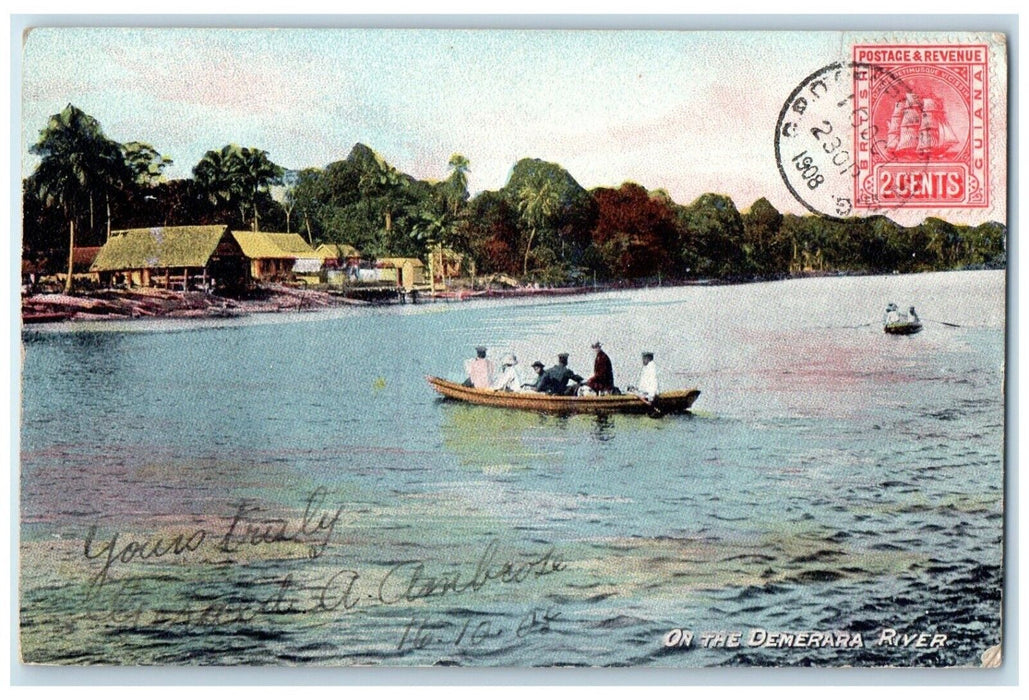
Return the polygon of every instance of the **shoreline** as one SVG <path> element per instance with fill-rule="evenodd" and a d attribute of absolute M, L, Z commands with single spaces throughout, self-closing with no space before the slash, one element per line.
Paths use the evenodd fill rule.
<path fill-rule="evenodd" d="M 125 290 L 99 290 L 76 295 L 44 293 L 21 297 L 21 325 L 24 332 L 36 325 L 73 324 L 87 322 L 128 321 L 166 319 L 227 319 L 254 315 L 324 310 L 351 307 L 365 307 L 460 303 L 490 300 L 548 298 L 567 296 L 583 296 L 605 292 L 663 288 L 733 286 L 761 283 L 838 277 L 905 276 L 935 273 L 981 271 L 1003 271 L 1004 267 L 954 270 L 935 270 L 913 273 L 881 273 L 838 271 L 819 271 L 766 276 L 743 279 L 665 280 L 572 287 L 523 287 L 499 289 L 458 288 L 439 293 L 397 291 L 396 296 L 384 301 L 371 301 L 348 297 L 338 291 L 299 289 L 279 284 L 263 284 L 254 297 L 240 299 L 199 292 L 182 292 L 153 288 L 136 288 Z"/>

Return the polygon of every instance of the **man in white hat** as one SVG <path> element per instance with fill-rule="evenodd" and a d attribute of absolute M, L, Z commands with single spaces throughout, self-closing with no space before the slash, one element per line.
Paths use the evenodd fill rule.
<path fill-rule="evenodd" d="M 512 354 L 507 354 L 501 360 L 501 374 L 493 384 L 492 389 L 496 391 L 517 391 L 521 385 L 520 379 L 515 368 L 518 363 L 517 357 Z"/>

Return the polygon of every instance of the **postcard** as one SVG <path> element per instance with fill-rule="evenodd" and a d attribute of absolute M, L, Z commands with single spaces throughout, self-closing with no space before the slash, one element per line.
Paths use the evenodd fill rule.
<path fill-rule="evenodd" d="M 18 639 L 22 663 L 42 666 L 607 667 L 1000 668 L 1004 636 L 1008 41 L 1003 32 L 34 27 L 23 35 L 20 128 L 22 173 Z"/>

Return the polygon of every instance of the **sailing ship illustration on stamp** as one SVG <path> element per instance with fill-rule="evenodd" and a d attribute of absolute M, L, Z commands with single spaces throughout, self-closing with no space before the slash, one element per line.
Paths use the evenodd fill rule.
<path fill-rule="evenodd" d="M 940 159 L 952 156 L 964 146 L 963 142 L 955 133 L 948 120 L 944 101 L 934 92 L 922 97 L 913 92 L 908 92 L 903 100 L 898 100 L 888 124 L 885 151 L 899 161 Z"/>
<path fill-rule="evenodd" d="M 855 209 L 874 209 L 910 205 L 942 207 L 987 207 L 990 202 L 987 172 L 989 166 L 987 88 L 989 69 L 985 46 L 854 46 L 855 114 L 860 116 L 855 131 L 855 145 L 858 155 L 855 182 Z M 859 124 L 865 118 L 870 124 Z"/>

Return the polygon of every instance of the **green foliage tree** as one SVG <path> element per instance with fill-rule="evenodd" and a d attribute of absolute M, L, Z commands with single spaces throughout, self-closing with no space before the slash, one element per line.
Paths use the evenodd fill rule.
<path fill-rule="evenodd" d="M 519 213 L 520 220 L 519 227 L 522 232 L 522 275 L 527 273 L 529 256 L 537 255 L 537 267 L 545 267 L 541 256 L 545 256 L 551 266 L 565 267 L 576 262 L 590 242 L 590 234 L 596 215 L 596 205 L 589 193 L 580 186 L 568 172 L 558 165 L 537 159 L 523 159 L 514 165 L 507 184 L 499 191 Z M 541 248 L 550 249 L 555 255 L 547 255 Z"/>
<path fill-rule="evenodd" d="M 743 222 L 732 200 L 727 196 L 708 193 L 701 196 L 689 205 L 676 207 L 676 217 L 681 236 L 680 253 L 683 266 L 690 275 L 703 277 L 726 278 L 749 273 L 743 247 Z"/>
<path fill-rule="evenodd" d="M 134 176 L 134 180 L 137 185 L 144 188 L 151 188 L 164 181 L 163 174 L 164 169 L 175 162 L 170 158 L 161 154 L 151 145 L 143 142 L 133 141 L 121 145 L 124 161 Z"/>
<path fill-rule="evenodd" d="M 259 230 L 259 218 L 258 205 L 262 194 L 268 195 L 269 187 L 282 177 L 284 170 L 269 159 L 267 152 L 256 148 L 241 147 L 235 144 L 228 144 L 218 151 L 212 150 L 207 152 L 193 170 L 194 177 L 201 189 L 215 206 L 235 207 L 239 211 L 241 223 L 245 225 L 248 211 L 252 212 L 251 225 L 254 231 Z"/>
<path fill-rule="evenodd" d="M 436 186 L 432 195 L 423 198 L 412 208 L 410 226 L 410 236 L 423 250 L 423 255 L 428 259 L 435 258 L 440 267 L 444 267 L 444 248 L 465 247 L 463 240 L 461 246 L 456 246 L 459 231 L 463 230 L 464 218 L 459 210 L 455 211 L 453 207 L 452 190 L 446 181 Z M 430 264 L 434 275 L 438 264 Z M 445 273 L 442 284 L 446 285 Z"/>
<path fill-rule="evenodd" d="M 73 287 L 73 259 L 75 244 L 75 224 L 85 209 L 89 216 L 89 231 L 93 231 L 95 203 L 101 197 L 108 205 L 108 230 L 110 230 L 110 198 L 113 192 L 123 190 L 132 182 L 132 175 L 125 161 L 120 145 L 106 137 L 98 121 L 70 104 L 63 111 L 50 117 L 47 127 L 41 131 L 38 141 L 29 150 L 42 159 L 29 180 L 29 184 L 45 207 L 58 207 L 69 227 L 68 272 L 65 288 L 70 293 Z"/>
<path fill-rule="evenodd" d="M 558 194 L 550 182 L 542 178 L 532 182 L 525 182 L 518 191 L 518 209 L 520 216 L 520 221 L 530 230 L 525 247 L 522 274 L 526 275 L 528 271 L 528 263 L 533 241 L 539 229 L 548 225 L 558 209 L 559 203 Z"/>
<path fill-rule="evenodd" d="M 401 202 L 403 198 L 402 190 L 408 186 L 410 178 L 401 173 L 376 154 L 372 167 L 365 167 L 361 175 L 359 185 L 362 196 L 367 199 L 375 200 L 381 210 L 384 221 L 384 229 L 388 238 L 392 232 L 394 213 L 402 206 Z"/>
<path fill-rule="evenodd" d="M 445 183 L 446 187 L 444 191 L 447 201 L 455 217 L 467 203 L 469 198 L 467 175 L 470 168 L 470 161 L 461 154 L 455 153 L 451 157 L 448 163 L 451 173 Z"/>
<path fill-rule="evenodd" d="M 749 267 L 759 274 L 772 274 L 786 272 L 789 267 L 789 251 L 782 248 L 779 232 L 783 216 L 766 198 L 760 198 L 752 204 L 750 208 L 740 215 L 743 226 L 744 253 Z"/>

